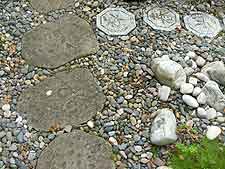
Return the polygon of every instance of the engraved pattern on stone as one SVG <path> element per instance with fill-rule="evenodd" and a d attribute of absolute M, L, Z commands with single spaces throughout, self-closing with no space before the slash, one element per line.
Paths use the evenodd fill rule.
<path fill-rule="evenodd" d="M 222 29 L 218 19 L 215 17 L 211 15 L 201 12 L 192 12 L 191 14 L 184 17 L 184 22 L 187 29 L 198 36 L 203 37 L 209 37 L 211 38 L 216 36 Z"/>
<path fill-rule="evenodd" d="M 170 9 L 166 8 L 155 7 L 153 8 L 148 8 L 145 13 L 144 16 L 144 21 L 148 24 L 154 29 L 162 30 L 167 31 L 171 31 L 173 30 L 180 25 L 180 21 L 179 16 L 176 12 Z"/>
<path fill-rule="evenodd" d="M 136 27 L 135 16 L 131 13 L 127 11 L 123 8 L 107 8 L 99 14 L 97 16 L 97 27 L 104 32 L 109 35 L 126 35 Z"/>

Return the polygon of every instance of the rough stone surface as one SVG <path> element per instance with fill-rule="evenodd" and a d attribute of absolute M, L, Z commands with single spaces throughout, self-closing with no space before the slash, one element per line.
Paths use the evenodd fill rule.
<path fill-rule="evenodd" d="M 221 61 L 217 61 L 210 63 L 206 65 L 202 68 L 202 73 L 203 73 L 208 76 L 211 80 L 213 80 L 222 85 L 225 86 L 225 66 L 223 62 Z"/>
<path fill-rule="evenodd" d="M 35 86 L 24 91 L 21 95 L 18 100 L 18 106 L 17 108 L 19 112 L 26 112 L 28 120 L 34 128 L 46 130 L 50 127 L 56 124 L 60 124 L 60 126 L 71 125 L 78 125 L 87 121 L 98 111 L 99 111 L 103 108 L 104 100 L 104 96 L 97 85 L 92 75 L 88 70 L 84 69 L 77 68 L 69 72 L 64 72 L 58 73 L 54 76 L 42 82 Z M 49 97 L 46 93 L 51 90 L 53 92 Z"/>
<path fill-rule="evenodd" d="M 73 0 L 30 0 L 31 6 L 38 11 L 42 13 L 46 13 L 57 9 L 62 9 L 67 8 L 73 5 L 74 5 L 75 1 Z"/>
<path fill-rule="evenodd" d="M 208 81 L 210 82 L 207 82 L 202 90 L 202 91 L 206 96 L 207 100 L 207 104 L 212 107 L 216 109 L 216 110 L 220 112 L 224 112 L 225 106 L 225 96 L 220 89 L 217 83 L 213 81 Z"/>
<path fill-rule="evenodd" d="M 155 74 L 156 78 L 163 84 L 167 85 L 171 87 L 178 88 L 180 88 L 181 84 L 186 82 L 186 74 L 184 70 L 181 65 L 169 59 L 165 58 L 157 58 L 153 60 L 152 65 L 152 70 Z"/>
<path fill-rule="evenodd" d="M 147 9 L 144 15 L 144 21 L 148 24 L 154 29 L 162 30 L 167 31 L 171 31 L 175 29 L 176 27 L 180 26 L 180 21 L 179 16 L 176 12 L 171 9 L 167 8 L 154 7 L 152 8 Z"/>
<path fill-rule="evenodd" d="M 123 8 L 107 8 L 99 14 L 97 15 L 97 19 L 96 23 L 98 28 L 104 32 L 109 35 L 126 35 L 132 30 L 136 27 L 135 16 L 131 13 L 127 11 Z"/>
<path fill-rule="evenodd" d="M 37 169 L 48 169 L 52 168 L 57 169 L 115 169 L 113 162 L 110 158 L 111 158 L 111 148 L 109 144 L 105 142 L 102 138 L 98 138 L 98 137 L 90 135 L 81 131 L 75 131 L 74 133 L 64 134 L 56 138 L 42 153 L 37 163 Z"/>
<path fill-rule="evenodd" d="M 76 16 L 72 15 L 61 17 L 61 18 L 55 22 L 44 24 L 40 26 L 25 34 L 21 44 L 23 44 L 22 55 L 28 63 L 39 67 L 54 68 L 58 67 L 74 59 L 86 56 L 92 54 L 96 52 L 98 48 L 98 44 L 94 34 L 89 24 L 84 20 Z"/>
<path fill-rule="evenodd" d="M 162 109 L 157 112 L 158 114 L 154 120 L 151 129 L 151 141 L 153 144 L 160 145 L 164 145 L 168 144 L 173 143 L 177 140 L 176 131 L 176 119 L 173 113 L 173 112 L 168 109 Z"/>
<path fill-rule="evenodd" d="M 192 12 L 191 14 L 184 17 L 184 19 L 185 25 L 188 30 L 192 32 L 198 36 L 203 37 L 209 37 L 211 38 L 215 36 L 222 30 L 219 20 L 215 17 L 211 15 L 201 12 Z"/>

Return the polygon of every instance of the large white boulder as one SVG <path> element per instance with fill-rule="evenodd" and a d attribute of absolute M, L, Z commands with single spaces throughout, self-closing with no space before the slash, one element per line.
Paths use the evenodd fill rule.
<path fill-rule="evenodd" d="M 203 73 L 208 76 L 211 80 L 215 81 L 220 84 L 224 86 L 225 86 L 225 66 L 223 62 L 221 61 L 214 61 L 216 62 L 209 63 L 205 65 L 202 69 L 202 73 Z"/>
<path fill-rule="evenodd" d="M 173 112 L 168 109 L 160 109 L 162 110 L 158 110 L 157 114 L 158 114 L 154 120 L 151 129 L 151 136 L 150 138 L 152 143 L 156 145 L 165 145 L 173 143 L 177 140 L 176 129 L 177 125 L 176 124 L 176 119 L 173 113 Z"/>
<path fill-rule="evenodd" d="M 206 101 L 208 105 L 214 108 L 218 111 L 220 112 L 224 112 L 225 106 L 225 96 L 220 89 L 217 83 L 213 81 L 208 81 L 205 85 L 202 90 L 202 92 L 206 95 L 207 101 Z"/>
<path fill-rule="evenodd" d="M 153 73 L 154 71 L 155 76 L 162 84 L 175 88 L 180 88 L 181 84 L 186 82 L 186 74 L 184 70 L 181 65 L 173 61 L 168 58 L 164 57 L 160 58 L 157 58 L 152 61 L 152 66 L 151 66 Z"/>

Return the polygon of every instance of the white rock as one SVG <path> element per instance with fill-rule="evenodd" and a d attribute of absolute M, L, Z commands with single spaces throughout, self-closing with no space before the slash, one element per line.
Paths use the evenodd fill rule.
<path fill-rule="evenodd" d="M 171 90 L 171 88 L 167 86 L 161 86 L 159 89 L 158 95 L 160 100 L 163 101 L 167 101 L 169 97 Z"/>
<path fill-rule="evenodd" d="M 138 145 L 134 146 L 135 151 L 137 152 L 141 152 L 142 151 L 142 147 Z"/>
<path fill-rule="evenodd" d="M 6 112 L 9 112 L 10 110 L 10 104 L 5 104 L 2 106 L 2 110 Z"/>
<path fill-rule="evenodd" d="M 197 85 L 198 81 L 198 79 L 194 77 L 190 77 L 189 79 L 189 83 L 194 85 L 195 87 Z"/>
<path fill-rule="evenodd" d="M 114 145 L 118 145 L 118 144 L 117 140 L 113 137 L 110 137 L 109 140 L 110 143 Z"/>
<path fill-rule="evenodd" d="M 199 118 L 207 118 L 207 113 L 205 109 L 201 107 L 200 106 L 197 110 L 197 114 Z"/>
<path fill-rule="evenodd" d="M 87 123 L 88 127 L 93 128 L 94 128 L 94 122 L 92 121 L 88 121 Z"/>
<path fill-rule="evenodd" d="M 51 96 L 53 91 L 52 90 L 48 90 L 46 93 L 47 96 Z"/>
<path fill-rule="evenodd" d="M 182 98 L 185 103 L 191 107 L 197 108 L 198 106 L 199 108 L 199 105 L 196 99 L 193 97 L 189 95 L 183 95 Z"/>
<path fill-rule="evenodd" d="M 181 84 L 186 82 L 186 74 L 184 70 L 181 65 L 167 58 L 157 58 L 153 60 L 151 68 L 154 73 L 156 77 L 161 83 L 171 87 L 177 88 L 181 88 L 180 87 Z"/>
<path fill-rule="evenodd" d="M 152 124 L 151 130 L 151 134 L 150 138 L 152 143 L 158 145 L 164 145 L 173 143 L 177 140 L 176 129 L 176 119 L 173 113 L 173 112 L 168 109 L 162 109 L 157 111 L 157 115 Z"/>
<path fill-rule="evenodd" d="M 192 95 L 196 97 L 197 96 L 201 93 L 202 89 L 199 87 L 195 87 L 193 91 Z"/>
<path fill-rule="evenodd" d="M 213 108 L 214 108 L 219 112 L 224 112 L 225 106 L 225 96 L 220 89 L 217 83 L 213 81 L 208 81 L 210 82 L 207 82 L 202 90 L 202 91 L 206 96 L 207 100 L 207 104 Z"/>
<path fill-rule="evenodd" d="M 216 126 L 211 126 L 209 127 L 208 127 L 207 131 L 206 136 L 209 140 L 213 140 L 218 137 L 221 133 L 222 132 L 220 128 Z"/>
<path fill-rule="evenodd" d="M 127 95 L 126 94 L 125 99 L 129 100 L 133 98 L 133 95 Z"/>
<path fill-rule="evenodd" d="M 192 84 L 188 83 L 183 83 L 180 88 L 180 92 L 184 94 L 191 94 L 193 92 L 194 86 Z"/>
<path fill-rule="evenodd" d="M 205 74 L 201 73 L 195 73 L 194 76 L 198 78 L 200 80 L 206 82 L 210 80 Z"/>
<path fill-rule="evenodd" d="M 205 65 L 206 61 L 205 59 L 199 56 L 198 58 L 197 56 L 196 63 L 199 67 L 203 67 Z"/>
<path fill-rule="evenodd" d="M 203 105 L 206 104 L 207 99 L 205 94 L 203 92 L 199 94 L 197 98 L 198 103 Z"/>
<path fill-rule="evenodd" d="M 161 167 L 157 167 L 156 169 L 173 169 L 171 167 L 163 166 L 159 166 Z"/>
<path fill-rule="evenodd" d="M 207 115 L 207 119 L 210 119 L 208 120 L 213 119 L 217 117 L 217 112 L 214 108 L 210 108 L 206 110 Z"/>
<path fill-rule="evenodd" d="M 196 53 L 192 51 L 190 51 L 185 55 L 191 58 L 192 59 L 196 58 Z"/>
<path fill-rule="evenodd" d="M 203 67 L 201 72 L 207 76 L 209 77 L 209 79 L 213 80 L 222 85 L 225 86 L 225 66 L 223 62 L 221 61 L 217 61 L 209 63 Z"/>

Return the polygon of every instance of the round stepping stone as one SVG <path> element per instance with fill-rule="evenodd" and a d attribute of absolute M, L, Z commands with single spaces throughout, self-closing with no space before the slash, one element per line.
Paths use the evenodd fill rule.
<path fill-rule="evenodd" d="M 99 14 L 97 16 L 97 28 L 98 28 L 104 32 L 109 35 L 126 35 L 130 32 L 136 27 L 135 16 L 131 13 L 127 11 L 123 8 L 107 8 Z"/>
<path fill-rule="evenodd" d="M 72 125 L 77 126 L 89 120 L 96 112 L 101 111 L 104 105 L 105 98 L 99 87 L 97 85 L 91 73 L 86 69 L 82 69 L 78 68 L 68 72 L 62 72 L 58 73 L 54 76 L 22 92 L 18 100 L 17 107 L 18 112 L 22 112 L 27 113 L 27 117 L 28 121 L 34 128 L 43 130 L 47 130 L 54 126 L 58 126 L 63 127 L 67 125 Z"/>
<path fill-rule="evenodd" d="M 59 136 L 52 142 L 49 145 L 41 154 L 38 160 L 36 169 L 93 169 L 116 169 L 111 158 L 112 151 L 111 150 L 111 146 L 102 139 L 92 135 L 90 135 L 81 131 L 75 131 L 74 133 L 64 134 Z"/>
<path fill-rule="evenodd" d="M 54 10 L 60 9 L 64 9 L 69 7 L 73 5 L 74 5 L 75 1 L 73 0 L 30 0 L 31 6 L 39 12 L 43 13 L 47 13 Z"/>
<path fill-rule="evenodd" d="M 206 13 L 200 12 L 192 12 L 191 14 L 184 17 L 184 22 L 187 29 L 198 36 L 203 37 L 208 37 L 210 38 L 215 37 L 222 29 L 219 20 L 215 17 Z"/>
<path fill-rule="evenodd" d="M 76 16 L 71 15 L 67 16 L 61 18 L 55 22 L 42 25 L 25 34 L 22 43 L 23 46 L 22 51 L 22 55 L 28 63 L 40 67 L 51 68 L 55 68 L 60 66 L 74 59 L 86 56 L 95 53 L 98 49 L 98 44 L 95 36 L 89 24 L 84 20 Z"/>
<path fill-rule="evenodd" d="M 148 8 L 145 13 L 144 16 L 144 21 L 148 24 L 154 29 L 166 31 L 171 31 L 175 29 L 176 27 L 180 26 L 180 21 L 179 16 L 176 12 L 171 9 L 167 8 L 154 7 L 152 8 Z"/>

